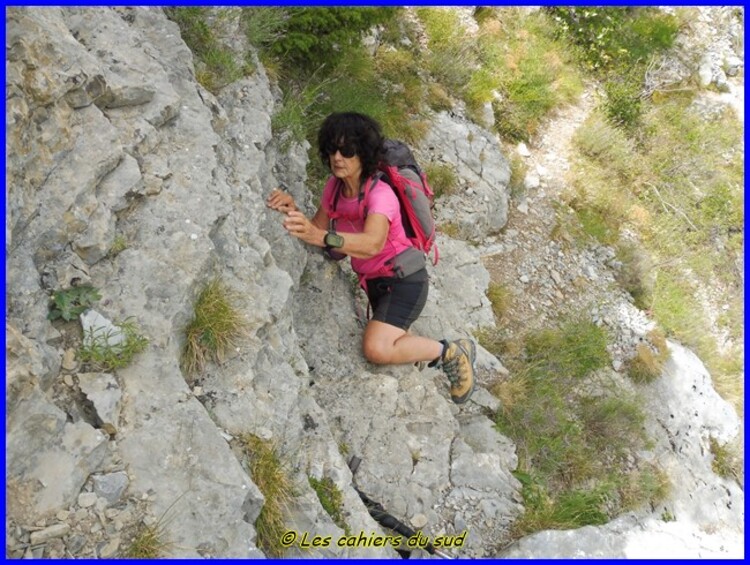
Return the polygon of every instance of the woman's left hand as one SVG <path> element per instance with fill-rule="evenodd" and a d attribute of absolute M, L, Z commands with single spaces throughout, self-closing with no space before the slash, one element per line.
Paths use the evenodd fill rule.
<path fill-rule="evenodd" d="M 319 246 L 323 246 L 323 239 L 325 235 L 325 231 L 313 225 L 309 219 L 301 212 L 297 211 L 289 211 L 282 225 L 290 234 L 306 243 Z"/>

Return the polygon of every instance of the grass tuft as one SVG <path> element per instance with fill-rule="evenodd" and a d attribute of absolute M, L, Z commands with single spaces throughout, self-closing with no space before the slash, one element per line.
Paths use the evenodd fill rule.
<path fill-rule="evenodd" d="M 548 374 L 580 378 L 599 368 L 606 366 L 611 360 L 606 348 L 607 342 L 607 335 L 603 329 L 590 321 L 582 319 L 571 319 L 563 323 L 558 329 L 546 329 L 526 337 L 527 362 L 535 367 L 534 372 L 544 372 Z"/>
<path fill-rule="evenodd" d="M 133 539 L 126 548 L 122 551 L 122 557 L 128 558 L 145 559 L 153 559 L 163 557 L 168 550 L 173 544 L 165 540 L 164 526 L 159 522 L 151 525 L 141 524 Z"/>
<path fill-rule="evenodd" d="M 459 184 L 459 180 L 454 167 L 448 164 L 431 162 L 424 167 L 424 171 L 427 177 L 429 183 L 435 194 L 435 199 L 439 198 L 443 196 L 448 196 L 456 193 Z"/>
<path fill-rule="evenodd" d="M 330 477 L 325 477 L 320 480 L 310 476 L 308 479 L 310 485 L 316 493 L 322 506 L 338 527 L 345 531 L 346 535 L 350 535 L 350 528 L 344 517 L 343 510 L 343 494 Z"/>
<path fill-rule="evenodd" d="M 175 515 L 170 512 L 185 494 L 184 492 L 170 505 L 154 523 L 148 524 L 142 521 L 137 527 L 130 541 L 121 552 L 121 557 L 127 558 L 146 559 L 152 559 L 165 557 L 167 553 L 175 544 L 167 539 L 166 527 L 171 520 L 173 520 Z"/>
<path fill-rule="evenodd" d="M 137 326 L 132 319 L 127 319 L 121 323 L 115 325 L 118 329 L 113 332 L 105 332 L 100 328 L 92 328 L 88 335 L 84 335 L 84 341 L 78 351 L 78 356 L 81 361 L 90 365 L 92 369 L 102 371 L 111 371 L 128 366 L 136 355 L 144 350 L 150 341 L 140 334 Z"/>
<path fill-rule="evenodd" d="M 280 540 L 286 529 L 284 518 L 292 496 L 292 483 L 287 472 L 283 466 L 275 448 L 271 443 L 251 434 L 244 434 L 239 439 L 239 445 L 245 457 L 248 470 L 252 479 L 265 498 L 265 503 L 255 523 L 258 545 L 269 557 L 282 557 L 285 551 Z"/>
<path fill-rule="evenodd" d="M 742 472 L 742 466 L 738 457 L 728 445 L 722 445 L 715 438 L 710 437 L 710 450 L 713 457 L 712 464 L 712 470 L 718 475 L 724 478 L 729 479 L 739 480 Z"/>
<path fill-rule="evenodd" d="M 492 305 L 492 309 L 495 316 L 498 320 L 502 319 L 512 306 L 512 293 L 509 287 L 497 283 L 491 282 L 487 291 L 487 295 Z"/>
<path fill-rule="evenodd" d="M 661 376 L 664 366 L 669 354 L 664 333 L 655 330 L 650 333 L 646 342 L 639 343 L 636 348 L 636 355 L 629 361 L 627 369 L 628 376 L 636 383 L 649 383 Z"/>
<path fill-rule="evenodd" d="M 229 9 L 223 8 L 196 7 L 170 7 L 164 9 L 166 15 L 178 25 L 183 39 L 192 52 L 196 59 L 196 80 L 209 91 L 215 94 L 223 87 L 252 72 L 251 65 L 246 61 L 238 60 L 238 56 L 218 41 L 209 23 L 212 10 L 217 21 L 227 16 Z"/>
<path fill-rule="evenodd" d="M 186 343 L 182 358 L 182 369 L 190 375 L 203 371 L 208 359 L 219 363 L 223 362 L 228 351 L 235 346 L 246 333 L 247 325 L 235 304 L 238 300 L 238 294 L 232 291 L 218 278 L 213 278 L 204 288 L 197 299 L 194 310 L 194 318 L 185 328 Z"/>

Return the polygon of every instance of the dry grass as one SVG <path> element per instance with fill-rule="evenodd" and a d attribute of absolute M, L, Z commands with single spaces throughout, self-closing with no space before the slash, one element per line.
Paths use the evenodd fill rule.
<path fill-rule="evenodd" d="M 237 345 L 242 337 L 246 335 L 247 325 L 236 305 L 240 297 L 225 285 L 219 278 L 213 278 L 206 286 L 200 294 L 196 303 L 194 317 L 185 330 L 186 342 L 181 362 L 183 369 L 189 376 L 203 371 L 207 362 L 212 360 L 218 363 L 223 362 L 229 350 Z"/>
<path fill-rule="evenodd" d="M 281 544 L 281 537 L 287 529 L 285 525 L 285 515 L 292 497 L 292 483 L 288 473 L 282 464 L 276 449 L 271 443 L 251 434 L 245 434 L 239 438 L 239 445 L 245 457 L 248 469 L 253 481 L 265 497 L 265 503 L 255 523 L 259 547 L 270 557 L 279 557 L 283 556 L 285 549 Z"/>

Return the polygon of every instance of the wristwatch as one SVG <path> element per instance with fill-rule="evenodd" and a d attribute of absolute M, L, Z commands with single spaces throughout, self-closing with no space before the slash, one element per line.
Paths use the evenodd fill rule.
<path fill-rule="evenodd" d="M 324 241 L 325 249 L 328 251 L 333 248 L 339 248 L 343 247 L 344 243 L 344 238 L 333 230 L 329 230 L 324 237 Z"/>

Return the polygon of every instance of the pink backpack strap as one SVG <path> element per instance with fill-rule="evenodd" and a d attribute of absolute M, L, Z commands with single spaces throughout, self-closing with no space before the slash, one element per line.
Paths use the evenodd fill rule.
<path fill-rule="evenodd" d="M 338 218 L 338 215 L 335 211 L 336 194 L 340 193 L 341 188 L 339 179 L 332 175 L 326 183 L 323 192 L 325 199 L 322 204 L 328 215 L 332 219 Z"/>

